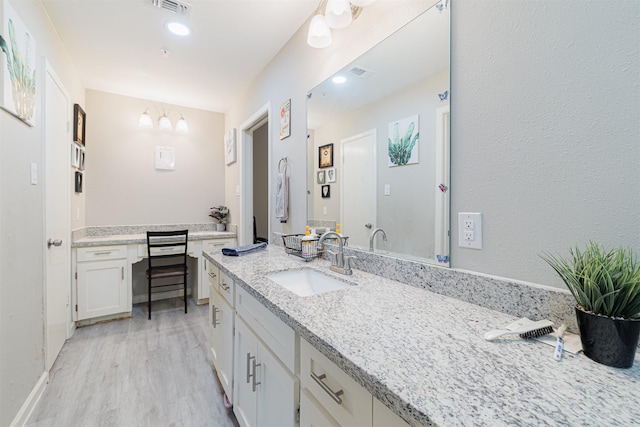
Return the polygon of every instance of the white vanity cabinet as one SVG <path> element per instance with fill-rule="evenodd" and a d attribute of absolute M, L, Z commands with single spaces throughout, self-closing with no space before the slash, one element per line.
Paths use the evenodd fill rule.
<path fill-rule="evenodd" d="M 115 245 L 100 247 L 78 248 L 76 253 L 77 303 L 77 320 L 81 320 L 131 311 L 131 292 L 128 279 L 129 274 L 127 259 L 127 245 Z"/>
<path fill-rule="evenodd" d="M 230 303 L 220 292 L 220 284 L 224 280 L 228 289 L 228 293 L 233 294 L 234 283 L 225 275 L 220 273 L 217 267 L 213 264 L 207 261 L 209 272 L 209 283 L 210 287 L 209 306 L 210 334 L 209 338 L 212 361 L 216 369 L 217 374 L 226 395 L 229 401 L 233 402 L 233 377 L 234 355 L 234 331 L 235 315 L 232 298 Z"/>
<path fill-rule="evenodd" d="M 236 246 L 235 239 L 230 238 L 228 239 L 214 239 L 204 240 L 200 242 L 194 242 L 201 246 L 197 248 L 198 266 L 199 271 L 198 278 L 197 289 L 194 290 L 196 305 L 206 304 L 210 296 L 209 293 L 208 268 L 213 265 L 204 258 L 201 254 L 203 252 L 216 253 L 225 247 L 232 247 Z"/>
<path fill-rule="evenodd" d="M 235 348 L 236 362 L 234 370 L 234 412 L 241 427 L 266 426 L 293 427 L 297 425 L 297 412 L 299 397 L 299 381 L 294 374 L 296 363 L 296 333 L 240 287 L 236 287 L 236 301 Z"/>

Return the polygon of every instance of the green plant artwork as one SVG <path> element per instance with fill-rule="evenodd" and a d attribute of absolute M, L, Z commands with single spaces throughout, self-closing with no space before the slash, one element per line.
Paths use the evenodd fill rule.
<path fill-rule="evenodd" d="M 35 110 L 36 80 L 35 73 L 35 55 L 32 51 L 32 40 L 29 33 L 19 20 L 10 17 L 7 21 L 8 41 L 0 34 L 0 46 L 6 58 L 6 67 L 4 71 L 9 77 L 3 78 L 4 92 L 3 107 L 26 122 L 34 120 Z M 24 48 L 20 50 L 17 34 L 23 33 Z M 21 30 L 16 32 L 16 27 Z"/>
<path fill-rule="evenodd" d="M 418 120 L 418 114 L 411 117 L 393 122 L 389 124 L 388 153 L 390 167 L 397 166 L 401 166 L 414 163 L 418 163 L 418 151 L 419 133 L 416 127 Z"/>

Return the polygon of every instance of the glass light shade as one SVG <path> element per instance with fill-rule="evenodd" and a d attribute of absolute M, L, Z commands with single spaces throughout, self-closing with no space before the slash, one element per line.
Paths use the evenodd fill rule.
<path fill-rule="evenodd" d="M 188 130 L 188 125 L 184 117 L 181 117 L 178 121 L 176 125 L 176 131 L 180 132 L 187 133 L 189 129 Z"/>
<path fill-rule="evenodd" d="M 153 128 L 153 123 L 150 115 L 145 111 L 140 117 L 139 122 L 139 127 L 148 129 Z"/>
<path fill-rule="evenodd" d="M 177 22 L 169 22 L 166 26 L 169 31 L 176 35 L 181 36 L 185 36 L 190 34 L 190 29 L 185 25 L 181 23 Z"/>
<path fill-rule="evenodd" d="M 332 41 L 331 36 L 331 31 L 325 20 L 325 16 L 318 14 L 312 18 L 309 28 L 307 41 L 310 46 L 316 48 L 324 48 L 330 45 Z"/>
<path fill-rule="evenodd" d="M 352 21 L 352 17 L 351 6 L 348 0 L 328 0 L 328 2 L 325 11 L 325 18 L 326 22 L 330 28 L 337 29 L 346 28 Z"/>
<path fill-rule="evenodd" d="M 165 113 L 159 120 L 159 129 L 164 130 L 169 130 L 173 129 L 173 127 L 169 118 L 168 118 Z"/>
<path fill-rule="evenodd" d="M 351 4 L 358 7 L 365 7 L 370 5 L 376 1 L 374 0 L 350 0 Z"/>

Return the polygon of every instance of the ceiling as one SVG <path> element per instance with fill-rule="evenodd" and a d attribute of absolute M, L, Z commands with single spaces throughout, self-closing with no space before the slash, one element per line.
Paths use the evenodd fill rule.
<path fill-rule="evenodd" d="M 188 16 L 183 16 L 152 5 L 152 0 L 41 0 L 48 14 L 79 73 L 85 88 L 217 112 L 226 112 L 277 53 L 318 7 L 318 0 L 188 0 L 191 7 Z M 183 38 L 166 31 L 165 24 L 171 20 L 183 22 L 191 28 L 191 34 Z"/>

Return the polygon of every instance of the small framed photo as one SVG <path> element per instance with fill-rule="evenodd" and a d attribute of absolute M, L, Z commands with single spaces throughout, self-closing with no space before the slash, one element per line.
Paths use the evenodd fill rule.
<path fill-rule="evenodd" d="M 280 141 L 290 136 L 291 132 L 291 116 L 290 118 L 291 110 L 291 99 L 289 99 L 283 103 L 280 108 Z"/>
<path fill-rule="evenodd" d="M 236 138 L 236 129 L 234 128 L 225 133 L 224 139 L 225 149 L 225 164 L 229 165 L 237 161 Z"/>
<path fill-rule="evenodd" d="M 84 150 L 80 150 L 80 156 L 79 167 L 78 165 L 79 170 L 84 171 L 85 167 L 85 152 Z"/>
<path fill-rule="evenodd" d="M 71 145 L 71 166 L 74 168 L 79 168 L 80 164 L 81 152 L 80 148 L 77 144 L 73 143 Z"/>
<path fill-rule="evenodd" d="M 323 198 L 330 198 L 330 185 L 322 185 L 321 190 L 322 199 Z"/>
<path fill-rule="evenodd" d="M 325 182 L 325 171 L 323 170 L 317 172 L 317 184 L 324 184 Z"/>
<path fill-rule="evenodd" d="M 336 181 L 336 168 L 326 169 L 326 181 L 329 183 L 335 183 Z"/>
<path fill-rule="evenodd" d="M 74 104 L 74 118 L 73 141 L 85 147 L 86 120 L 86 115 L 82 108 L 78 104 Z"/>
<path fill-rule="evenodd" d="M 325 168 L 333 166 L 333 143 L 318 147 L 319 161 L 319 168 Z"/>
<path fill-rule="evenodd" d="M 75 192 L 78 193 L 82 193 L 83 187 L 83 175 L 81 172 L 77 171 L 75 173 Z"/>

